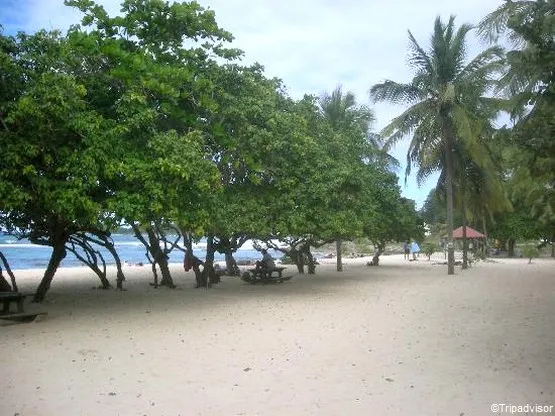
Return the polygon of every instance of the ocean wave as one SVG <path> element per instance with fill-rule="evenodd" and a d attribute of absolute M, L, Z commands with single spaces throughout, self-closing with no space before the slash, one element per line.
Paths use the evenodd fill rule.
<path fill-rule="evenodd" d="M 134 242 L 114 242 L 114 245 L 117 246 L 143 246 L 143 243 L 142 243 L 138 241 Z"/>
<path fill-rule="evenodd" d="M 51 249 L 51 247 L 49 246 L 35 244 L 27 243 L 11 243 L 7 244 L 0 244 L 0 248 L 26 248 L 24 247 L 33 248 L 44 248 Z"/>

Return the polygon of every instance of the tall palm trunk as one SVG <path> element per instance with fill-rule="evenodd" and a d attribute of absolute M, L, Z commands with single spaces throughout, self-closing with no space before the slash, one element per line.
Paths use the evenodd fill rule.
<path fill-rule="evenodd" d="M 468 248 L 467 229 L 467 225 L 466 216 L 463 212 L 462 216 L 463 232 L 463 256 L 462 269 L 467 269 L 468 267 Z"/>
<path fill-rule="evenodd" d="M 464 193 L 461 188 L 461 216 L 463 231 L 462 240 L 463 238 L 463 256 L 462 269 L 468 269 L 468 247 L 467 230 L 467 226 L 466 205 L 464 199 Z"/>
<path fill-rule="evenodd" d="M 447 126 L 444 131 L 445 135 L 444 139 L 445 153 L 445 166 L 446 174 L 445 178 L 446 186 L 447 214 L 447 237 L 448 259 L 448 275 L 454 275 L 454 253 L 453 238 L 454 220 L 453 197 L 453 176 L 454 172 L 453 155 L 453 147 L 454 139 L 452 130 L 450 126 Z"/>
<path fill-rule="evenodd" d="M 337 267 L 337 271 L 340 272 L 343 270 L 342 267 L 342 253 L 341 251 L 342 241 L 338 239 L 336 242 L 336 249 Z"/>
<path fill-rule="evenodd" d="M 486 216 L 485 212 L 482 218 L 483 233 L 485 237 L 484 239 L 484 241 L 485 239 L 483 248 L 484 258 L 488 256 L 488 237 L 486 225 Z"/>

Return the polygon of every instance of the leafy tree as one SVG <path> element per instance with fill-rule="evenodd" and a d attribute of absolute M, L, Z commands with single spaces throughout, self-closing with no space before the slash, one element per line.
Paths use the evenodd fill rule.
<path fill-rule="evenodd" d="M 454 251 L 452 242 L 453 220 L 453 185 L 455 169 L 454 152 L 455 142 L 460 141 L 468 151 L 472 159 L 479 159 L 478 148 L 475 144 L 478 138 L 476 130 L 480 128 L 483 115 L 478 111 L 481 106 L 476 107 L 476 102 L 485 103 L 489 99 L 482 95 L 493 82 L 493 76 L 500 68 L 501 49 L 497 47 L 487 49 L 466 64 L 466 36 L 472 27 L 464 24 L 456 30 L 453 16 L 445 25 L 438 16 L 435 22 L 430 50 L 423 50 L 409 30 L 410 49 L 411 53 L 409 63 L 414 69 L 416 74 L 411 83 L 402 84 L 389 80 L 373 86 L 370 91 L 372 98 L 377 101 L 413 104 L 410 108 L 396 118 L 382 131 L 382 135 L 387 138 L 387 145 L 391 146 L 408 134 L 412 135 L 407 156 L 407 174 L 411 173 L 411 165 L 415 164 L 420 167 L 418 175 L 423 178 L 432 172 L 441 169 L 445 170 L 448 240 L 448 274 L 454 274 Z M 443 162 L 443 167 L 428 162 L 430 158 Z"/>
<path fill-rule="evenodd" d="M 541 184 L 534 194 L 533 210 L 537 213 L 539 219 L 546 224 L 552 223 L 555 210 L 555 178 L 554 171 L 555 149 L 553 138 L 555 124 L 552 115 L 555 110 L 555 77 L 553 73 L 555 62 L 555 3 L 550 0 L 536 1 L 508 1 L 484 18 L 480 25 L 482 35 L 492 41 L 496 41 L 500 36 L 505 35 L 512 41 L 513 49 L 507 53 L 508 70 L 500 81 L 500 88 L 504 90 L 511 99 L 513 105 L 512 113 L 517 122 L 513 130 L 504 145 L 516 145 L 520 155 L 518 164 L 512 167 L 517 171 L 524 163 L 535 184 Z"/>
<path fill-rule="evenodd" d="M 393 241 L 399 242 L 411 239 L 421 241 L 424 236 L 423 223 L 416 210 L 414 201 L 401 197 L 397 182 L 397 178 L 393 175 L 389 174 L 388 180 L 380 180 L 373 189 L 373 199 L 374 207 L 364 226 L 364 235 L 368 237 L 374 244 L 375 250 L 371 264 L 375 266 L 379 265 L 379 257 L 385 250 L 387 243 Z"/>
<path fill-rule="evenodd" d="M 217 171 L 204 150 L 205 113 L 213 104 L 210 95 L 212 86 L 206 74 L 216 65 L 210 54 L 224 59 L 239 56 L 237 51 L 224 49 L 219 42 L 232 39 L 230 34 L 218 28 L 212 11 L 205 11 L 197 3 L 169 4 L 152 1 L 129 0 L 122 5 L 124 16 L 110 18 L 102 7 L 88 1 L 67 1 L 85 13 L 83 24 L 92 26 L 86 30 L 74 25 L 65 38 L 56 32 L 40 32 L 31 36 L 21 34 L 15 39 L 2 37 L 2 64 L 7 71 L 11 88 L 3 91 L 1 113 L 3 129 L 0 139 L 8 157 L 2 168 L 2 225 L 37 243 L 51 245 L 54 249 L 49 266 L 35 296 L 35 300 L 42 301 L 61 259 L 66 255 L 66 244 L 72 236 L 92 231 L 98 233 L 124 218 L 138 230 L 145 230 L 148 236 L 142 240 L 154 265 L 158 265 L 162 273 L 162 284 L 173 285 L 167 266 L 167 249 L 160 250 L 161 234 L 157 231 L 176 220 L 189 224 L 203 218 L 202 193 L 212 194 L 219 187 Z M 188 49 L 183 46 L 185 39 L 193 40 L 194 45 Z M 203 45 L 194 44 L 196 39 L 203 39 Z"/>
<path fill-rule="evenodd" d="M 431 243 L 426 243 L 425 245 L 424 243 L 422 250 L 424 254 L 428 257 L 428 261 L 430 261 L 432 255 L 440 250 L 439 246 L 437 244 Z"/>
<path fill-rule="evenodd" d="M 374 115 L 370 109 L 363 106 L 357 106 L 355 95 L 351 92 L 343 93 L 341 86 L 338 86 L 331 94 L 325 93 L 319 100 L 319 106 L 322 113 L 334 132 L 341 134 L 359 134 L 363 137 L 368 134 L 370 124 L 374 121 Z M 342 271 L 341 238 L 336 241 L 337 265 L 337 271 Z"/>
<path fill-rule="evenodd" d="M 132 226 L 138 239 L 144 244 L 154 272 L 158 266 L 162 275 L 161 285 L 174 287 L 167 263 L 168 253 L 176 247 L 166 240 L 160 230 L 172 223 L 177 223 L 188 229 L 202 227 L 202 221 L 207 222 L 211 200 L 220 187 L 217 169 L 207 152 L 206 133 L 211 127 L 208 123 L 208 116 L 216 105 L 212 97 L 214 86 L 210 76 L 219 68 L 213 57 L 226 59 L 237 57 L 240 52 L 223 48 L 221 42 L 232 40 L 231 35 L 217 26 L 213 11 L 205 10 L 196 3 L 173 4 L 144 0 L 127 0 L 122 5 L 123 17 L 109 17 L 102 7 L 88 1 L 75 0 L 66 2 L 84 12 L 83 25 L 91 27 L 86 31 L 74 25 L 69 36 L 85 48 L 96 44 L 92 59 L 105 63 L 100 71 L 96 69 L 88 81 L 99 95 L 96 102 L 102 105 L 107 117 L 116 120 L 120 129 L 120 142 L 117 147 L 120 164 L 114 173 L 110 186 L 118 192 L 109 208 Z M 98 86 L 113 93 L 106 96 Z"/>
<path fill-rule="evenodd" d="M 59 264 L 66 255 L 66 244 L 71 236 L 80 231 L 101 232 L 112 220 L 103 216 L 106 190 L 98 186 L 105 176 L 102 167 L 108 158 L 107 145 L 113 141 L 114 124 L 89 107 L 86 97 L 87 91 L 72 74 L 66 73 L 64 56 L 69 48 L 67 41 L 57 32 L 40 31 L 34 35 L 20 34 L 9 42 L 11 47 L 4 51 L 2 62 L 12 70 L 9 75 L 18 80 L 18 90 L 13 89 L 2 97 L 3 129 L 0 133 L 0 142 L 5 152 L 1 168 L 1 222 L 6 229 L 20 237 L 26 237 L 33 243 L 52 246 L 53 250 L 49 264 L 35 296 L 35 301 L 42 301 Z"/>

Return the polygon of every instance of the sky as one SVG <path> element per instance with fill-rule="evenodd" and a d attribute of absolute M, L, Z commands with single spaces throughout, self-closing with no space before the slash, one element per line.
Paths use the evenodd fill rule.
<path fill-rule="evenodd" d="M 260 63 L 265 67 L 267 76 L 281 78 L 293 98 L 300 98 L 305 94 L 321 95 L 332 90 L 339 85 L 356 95 L 358 103 L 369 105 L 375 112 L 376 122 L 372 129 L 377 132 L 404 110 L 403 106 L 371 102 L 368 93 L 370 86 L 388 79 L 400 82 L 409 82 L 413 75 L 407 64 L 408 29 L 422 46 L 427 47 L 435 18 L 439 15 L 445 20 L 455 14 L 457 26 L 464 23 L 476 24 L 487 14 L 502 4 L 503 0 L 393 0 L 387 1 L 365 0 L 197 0 L 201 5 L 215 11 L 218 24 L 235 36 L 232 46 L 244 50 L 243 64 Z M 64 29 L 79 21 L 80 13 L 63 5 L 63 0 L 0 0 L 0 23 L 8 34 L 20 30 L 31 32 L 41 28 L 52 29 Z M 399 182 L 403 196 L 415 200 L 419 208 L 437 180 L 437 174 L 419 187 L 413 175 L 405 182 L 407 140 L 398 143 L 391 153 L 400 161 Z M 95 0 L 111 14 L 118 13 L 120 0 Z M 471 35 L 468 44 L 468 54 L 470 59 L 485 47 Z"/>

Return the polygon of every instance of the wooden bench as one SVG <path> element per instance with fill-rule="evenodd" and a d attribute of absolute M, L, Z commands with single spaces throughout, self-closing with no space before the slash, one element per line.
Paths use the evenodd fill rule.
<path fill-rule="evenodd" d="M 258 283 L 269 283 L 274 282 L 281 283 L 292 278 L 292 276 L 288 276 L 284 277 L 282 274 L 286 267 L 276 267 L 272 269 L 256 268 L 250 269 L 246 272 L 241 275 L 242 280 L 253 284 Z"/>
<path fill-rule="evenodd" d="M 257 268 L 249 269 L 247 270 L 255 276 L 263 277 L 272 278 L 274 273 L 276 274 L 275 278 L 281 278 L 283 271 L 287 268 L 285 267 L 274 267 L 273 269 Z"/>
<path fill-rule="evenodd" d="M 5 315 L 10 313 L 10 303 L 16 303 L 17 313 L 23 313 L 24 308 L 23 303 L 26 296 L 18 292 L 0 292 L 0 300 L 2 303 L 2 310 L 0 314 Z"/>
<path fill-rule="evenodd" d="M 29 322 L 33 322 L 38 316 L 43 317 L 48 314 L 45 312 L 36 312 L 24 313 L 24 306 L 23 302 L 27 295 L 17 292 L 0 292 L 0 300 L 2 303 L 2 309 L 0 313 L 0 320 L 7 320 L 20 323 Z M 15 302 L 17 311 L 14 313 L 10 311 L 10 304 Z"/>

